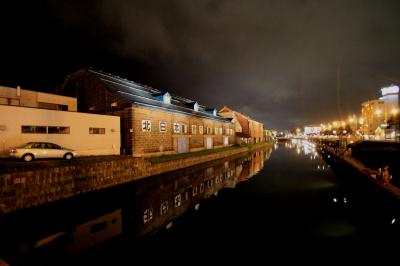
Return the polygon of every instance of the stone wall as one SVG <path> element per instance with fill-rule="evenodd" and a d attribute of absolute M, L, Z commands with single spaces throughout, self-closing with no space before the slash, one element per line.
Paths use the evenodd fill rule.
<path fill-rule="evenodd" d="M 211 161 L 247 152 L 251 149 L 244 147 L 242 148 L 233 148 L 227 151 L 222 151 L 200 156 L 153 164 L 145 158 L 137 158 L 121 156 L 112 160 L 95 162 L 88 161 L 87 163 L 66 165 L 44 169 L 41 169 L 0 174 L 0 214 L 8 213 L 20 209 L 28 208 L 67 198 L 84 193 L 101 189 L 121 184 L 135 180 Z M 267 143 L 263 143 L 255 146 L 253 149 L 257 149 L 271 144 Z"/>

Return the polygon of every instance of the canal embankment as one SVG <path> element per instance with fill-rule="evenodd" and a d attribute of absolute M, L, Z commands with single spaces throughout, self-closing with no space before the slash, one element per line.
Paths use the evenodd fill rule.
<path fill-rule="evenodd" d="M 25 163 L 20 167 L 10 168 L 6 171 L 0 172 L 0 214 L 5 214 L 18 210 L 33 207 L 68 198 L 85 193 L 111 187 L 140 179 L 212 161 L 247 153 L 253 151 L 272 145 L 270 141 L 249 146 L 233 147 L 226 149 L 217 149 L 213 152 L 208 152 L 194 156 L 190 156 L 155 158 L 142 158 L 123 156 L 119 156 L 103 158 L 94 158 L 86 160 L 76 160 L 69 162 L 62 161 L 50 163 L 49 165 L 33 164 L 30 166 Z"/>
<path fill-rule="evenodd" d="M 354 156 L 351 155 L 349 151 L 335 147 L 324 144 L 320 145 L 321 152 L 326 153 L 326 158 L 331 161 L 335 161 L 337 165 L 338 164 L 343 165 L 349 167 L 357 172 L 369 180 L 373 184 L 387 192 L 393 197 L 400 200 L 400 188 L 396 185 L 391 182 L 393 179 L 397 179 L 400 177 L 396 176 L 390 175 L 390 182 L 385 182 L 382 178 L 382 173 L 378 169 L 366 164 Z"/>

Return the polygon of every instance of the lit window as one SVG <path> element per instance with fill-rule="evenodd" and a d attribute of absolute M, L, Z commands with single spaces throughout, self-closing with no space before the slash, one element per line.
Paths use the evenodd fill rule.
<path fill-rule="evenodd" d="M 214 128 L 214 134 L 218 134 L 218 128 Z"/>
<path fill-rule="evenodd" d="M 151 131 L 151 121 L 149 120 L 142 120 L 142 131 L 149 132 Z"/>
<path fill-rule="evenodd" d="M 190 133 L 195 134 L 196 134 L 196 125 L 192 125 L 192 132 Z"/>

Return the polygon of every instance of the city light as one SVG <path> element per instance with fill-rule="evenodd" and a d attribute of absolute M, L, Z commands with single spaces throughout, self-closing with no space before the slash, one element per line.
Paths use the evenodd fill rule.
<path fill-rule="evenodd" d="M 393 114 L 391 115 L 396 115 L 398 113 L 398 109 L 396 108 L 392 108 L 391 113 Z"/>
<path fill-rule="evenodd" d="M 382 95 L 384 96 L 388 94 L 392 94 L 399 93 L 399 87 L 395 85 L 391 85 L 393 86 L 389 86 L 387 87 L 381 88 Z"/>

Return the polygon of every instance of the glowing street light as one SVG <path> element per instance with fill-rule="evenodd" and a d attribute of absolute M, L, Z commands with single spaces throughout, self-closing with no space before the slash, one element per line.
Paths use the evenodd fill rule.
<path fill-rule="evenodd" d="M 394 109 L 393 107 L 391 111 L 392 115 L 397 115 L 398 111 L 398 109 L 394 107 Z"/>

